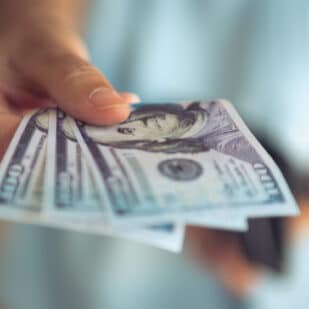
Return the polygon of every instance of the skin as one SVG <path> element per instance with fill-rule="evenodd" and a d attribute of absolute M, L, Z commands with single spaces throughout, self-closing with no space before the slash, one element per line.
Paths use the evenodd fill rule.
<path fill-rule="evenodd" d="M 87 50 L 80 37 L 80 11 L 82 7 L 82 1 L 56 0 L 41 1 L 29 0 L 18 1 L 2 0 L 0 18 L 0 37 L 1 41 L 0 62 L 0 89 L 2 93 L 3 105 L 14 103 L 21 110 L 8 111 L 8 118 L 18 115 L 25 109 L 33 106 L 56 103 L 69 114 L 77 118 L 93 124 L 104 125 L 114 124 L 123 121 L 128 117 L 130 110 L 129 104 L 137 100 L 135 95 L 128 93 L 118 93 L 100 71 L 88 62 Z"/>
<path fill-rule="evenodd" d="M 0 158 L 2 157 L 23 115 L 31 108 L 57 104 L 66 112 L 78 119 L 97 125 L 110 125 L 120 123 L 128 118 L 130 110 L 130 103 L 137 102 L 139 97 L 130 93 L 119 93 L 99 70 L 90 64 L 88 59 L 87 50 L 80 36 L 86 1 L 76 0 L 0 0 L 0 122 L 1 126 L 0 135 Z M 259 273 L 259 269 L 247 261 L 241 251 L 237 240 L 230 234 L 204 228 L 188 227 L 187 232 L 187 246 L 190 257 L 195 259 L 202 266 L 212 270 L 217 277 L 228 290 L 237 296 L 244 296 L 253 285 Z"/>

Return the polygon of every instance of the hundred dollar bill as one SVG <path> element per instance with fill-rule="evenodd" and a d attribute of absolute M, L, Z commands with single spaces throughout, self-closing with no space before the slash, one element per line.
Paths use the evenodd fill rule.
<path fill-rule="evenodd" d="M 91 234 L 108 236 L 112 237 L 125 239 L 141 243 L 176 253 L 181 252 L 183 245 L 185 229 L 183 224 L 163 224 L 161 225 L 157 224 L 150 228 L 146 228 L 140 229 L 137 228 L 128 230 L 127 228 L 119 228 L 115 229 L 111 227 L 103 227 L 95 222 L 88 222 L 88 225 L 85 221 L 81 222 L 70 221 L 66 220 L 65 224 L 58 220 L 56 224 L 50 226 Z"/>
<path fill-rule="evenodd" d="M 94 174 L 101 198 L 108 207 L 111 218 L 115 223 L 162 222 L 174 219 L 180 219 L 192 224 L 196 219 L 199 223 L 213 212 L 235 213 L 244 216 L 282 216 L 299 214 L 293 197 L 278 167 L 251 133 L 230 103 L 221 99 L 209 102 L 190 102 L 179 104 L 139 104 L 126 122 L 110 127 L 88 125 L 82 122 L 70 120 L 80 143 Z"/>
<path fill-rule="evenodd" d="M 85 157 L 81 152 L 81 146 L 77 141 L 66 114 L 58 109 L 56 110 L 50 110 L 48 142 L 48 158 L 46 172 L 45 201 L 44 203 L 50 211 L 61 217 L 65 215 L 73 215 L 75 220 L 78 215 L 81 221 L 86 220 L 88 225 L 89 217 L 98 221 L 97 225 L 108 225 L 104 204 L 100 203 L 98 191 L 91 172 L 88 168 Z M 246 220 L 242 218 L 234 218 L 234 220 L 226 220 L 225 216 L 207 217 L 207 225 L 214 227 L 239 230 L 245 230 L 247 227 Z M 148 235 L 154 230 L 154 237 L 160 230 L 157 226 L 146 230 Z M 160 225 L 164 234 L 172 229 L 166 229 L 164 225 Z"/>
<path fill-rule="evenodd" d="M 247 217 L 242 215 L 243 214 L 234 213 L 228 210 L 220 212 L 212 212 L 211 214 L 207 214 L 207 216 L 203 215 L 204 216 L 198 215 L 191 215 L 185 220 L 187 224 L 194 226 L 204 226 L 210 228 L 221 229 L 235 231 L 240 231 L 244 232 L 248 230 L 249 226 L 248 224 Z"/>
<path fill-rule="evenodd" d="M 183 224 L 162 224 L 155 226 L 151 226 L 147 228 L 113 229 L 107 219 L 105 206 L 100 201 L 92 175 L 87 166 L 87 163 L 68 121 L 66 114 L 59 109 L 50 109 L 49 116 L 49 122 L 47 156 L 44 196 L 44 205 L 49 217 L 56 218 L 59 224 L 63 223 L 63 227 L 91 233 L 96 233 L 115 236 L 139 241 L 174 251 L 181 251 L 184 234 L 184 228 Z"/>
<path fill-rule="evenodd" d="M 58 109 L 50 109 L 49 114 L 49 128 L 47 150 L 47 159 L 45 179 L 44 202 L 48 211 L 60 216 L 71 215 L 78 216 L 86 220 L 89 216 L 93 215 L 99 219 L 105 219 L 105 213 L 103 208 L 100 204 L 98 194 L 94 187 L 86 161 L 81 153 L 81 149 L 66 118 L 65 113 Z"/>
<path fill-rule="evenodd" d="M 41 211 L 41 196 L 37 194 L 40 174 L 40 171 L 44 164 L 44 158 L 46 149 L 47 129 L 44 125 L 47 121 L 48 116 L 46 110 L 35 110 L 23 118 L 9 146 L 1 163 L 0 170 L 0 217 L 9 219 L 8 218 L 20 221 L 31 220 L 35 218 Z"/>
<path fill-rule="evenodd" d="M 167 224 L 154 227 L 150 229 L 146 229 L 138 231 L 129 231 L 122 229 L 115 230 L 97 225 L 87 221 L 88 220 L 70 219 L 65 216 L 53 216 L 44 205 L 43 200 L 46 158 L 46 143 L 49 120 L 48 121 L 49 114 L 48 110 L 36 110 L 28 115 L 23 119 L 12 140 L 5 155 L 0 168 L 0 185 L 1 189 L 0 198 L 0 218 L 13 221 L 47 226 L 57 228 L 73 230 L 91 233 L 108 235 L 114 237 L 120 237 L 149 244 L 157 247 L 175 252 L 181 251 L 184 234 L 184 227 L 180 224 Z"/>

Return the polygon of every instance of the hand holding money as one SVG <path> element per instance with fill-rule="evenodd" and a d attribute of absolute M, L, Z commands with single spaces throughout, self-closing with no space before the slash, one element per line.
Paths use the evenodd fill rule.
<path fill-rule="evenodd" d="M 129 238 L 134 239 L 175 251 L 181 250 L 185 224 L 246 231 L 248 217 L 259 217 L 296 215 L 298 210 L 293 198 L 277 166 L 246 127 L 230 103 L 223 100 L 207 102 L 189 102 L 178 104 L 140 104 L 135 107 L 127 121 L 113 126 L 96 126 L 75 120 L 59 109 L 54 108 L 34 110 L 25 116 L 18 129 L 2 162 L 0 172 L 0 187 L 1 217 L 6 219 Z"/>

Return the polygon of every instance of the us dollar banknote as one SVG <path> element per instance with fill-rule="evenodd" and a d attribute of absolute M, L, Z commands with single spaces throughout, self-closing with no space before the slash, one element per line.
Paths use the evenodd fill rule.
<path fill-rule="evenodd" d="M 44 203 L 50 211 L 62 218 L 65 215 L 74 216 L 75 221 L 78 219 L 93 230 L 94 224 L 106 230 L 110 225 L 107 216 L 104 200 L 100 201 L 99 191 L 93 177 L 93 173 L 88 168 L 86 157 L 82 154 L 81 147 L 76 138 L 67 115 L 59 109 L 50 110 L 48 140 L 45 190 L 44 191 Z M 247 226 L 246 218 L 233 216 L 233 220 L 226 220 L 226 214 L 218 215 L 208 216 L 203 222 L 212 227 L 239 230 L 245 230 Z M 180 231 L 180 226 L 176 229 L 163 225 L 153 226 L 146 229 L 148 235 L 154 231 L 154 238 L 161 231 L 160 237 L 175 230 Z M 89 226 L 91 221 L 91 227 Z M 201 222 L 197 219 L 200 224 Z"/>
<path fill-rule="evenodd" d="M 97 200 L 92 196 L 96 194 L 92 185 L 87 183 L 90 177 L 84 161 L 77 160 L 79 151 L 72 151 L 73 145 L 68 146 L 70 156 L 64 160 L 64 155 L 67 154 L 67 149 L 63 149 L 63 144 L 60 153 L 54 150 L 60 148 L 50 143 L 55 140 L 56 127 L 49 128 L 51 119 L 50 115 L 54 113 L 53 109 L 32 111 L 23 119 L 13 138 L 2 162 L 0 170 L 1 188 L 0 218 L 17 222 L 28 223 L 63 229 L 127 239 L 144 243 L 174 252 L 179 252 L 182 248 L 184 233 L 184 224 L 166 224 L 134 229 L 113 229 L 101 218 L 102 210 Z M 70 182 L 61 180 L 53 176 L 57 173 L 54 169 L 53 158 L 57 158 L 70 165 L 68 173 L 72 174 L 82 166 L 77 186 L 73 186 Z M 54 190 L 46 190 L 51 180 L 59 181 L 60 186 L 54 185 Z M 53 198 L 45 204 L 46 196 L 50 196 L 50 192 L 56 192 L 56 196 L 61 195 L 59 199 Z M 59 213 L 51 210 L 50 205 L 54 202 L 58 205 Z M 73 190 L 73 198 L 67 198 Z M 62 168 L 61 173 L 66 171 L 67 166 Z M 96 216 L 88 215 L 93 213 L 96 209 Z M 72 162 L 72 154 L 76 156 Z M 58 134 L 58 142 L 65 142 L 60 140 Z M 74 144 L 78 146 L 75 141 L 71 139 Z"/>
<path fill-rule="evenodd" d="M 126 122 L 113 126 L 93 126 L 80 121 L 70 120 L 76 136 L 89 163 L 96 181 L 101 199 L 108 208 L 110 217 L 115 224 L 162 222 L 179 219 L 189 223 L 197 222 L 201 225 L 202 219 L 215 213 L 224 213 L 248 217 L 297 215 L 298 211 L 295 201 L 278 167 L 251 133 L 230 103 L 222 99 L 208 102 L 188 102 L 180 104 L 138 104 Z"/>
<path fill-rule="evenodd" d="M 107 219 L 105 206 L 100 202 L 98 192 L 91 173 L 87 166 L 87 163 L 78 143 L 65 113 L 59 109 L 49 109 L 49 124 L 47 150 L 47 162 L 45 172 L 44 205 L 49 217 L 54 219 L 58 224 L 62 223 L 63 227 L 91 233 L 96 233 L 129 239 L 139 241 L 173 251 L 180 251 L 182 247 L 184 232 L 184 225 L 180 223 L 159 224 L 155 226 L 131 228 L 113 228 Z"/>
<path fill-rule="evenodd" d="M 80 216 L 85 219 L 93 214 L 97 217 L 104 217 L 104 206 L 100 205 L 97 191 L 94 186 L 92 176 L 87 166 L 87 162 L 81 152 L 80 144 L 79 146 L 70 125 L 66 119 L 65 113 L 58 109 L 50 109 L 49 114 L 49 130 L 47 148 L 47 161 L 45 178 L 44 201 L 51 213 L 62 215 L 69 215 Z"/>
<path fill-rule="evenodd" d="M 46 110 L 36 110 L 25 116 L 18 128 L 9 146 L 1 163 L 0 172 L 0 217 L 9 218 L 17 220 L 36 220 L 38 215 L 41 214 L 42 204 L 40 190 L 40 181 L 41 171 L 44 167 L 46 149 L 46 145 L 48 125 L 48 114 Z"/>
<path fill-rule="evenodd" d="M 127 121 L 115 126 L 94 126 L 72 119 L 58 109 L 45 109 L 32 111 L 21 122 L 0 166 L 0 218 L 129 239 L 146 243 L 176 252 L 181 250 L 185 224 L 237 230 L 247 230 L 247 217 L 297 215 L 298 209 L 280 170 L 247 128 L 230 103 L 221 100 L 206 102 L 194 102 L 162 104 L 140 104 L 135 107 Z"/>

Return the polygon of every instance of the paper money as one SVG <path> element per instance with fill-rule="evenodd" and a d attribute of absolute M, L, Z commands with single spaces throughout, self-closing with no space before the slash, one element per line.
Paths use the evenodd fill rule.
<path fill-rule="evenodd" d="M 298 209 L 280 170 L 247 128 L 231 104 L 223 100 L 207 102 L 191 102 L 180 104 L 157 104 L 139 105 L 131 114 L 127 121 L 119 125 L 107 127 L 90 125 L 70 119 L 77 138 L 89 162 L 95 177 L 101 198 L 108 207 L 111 220 L 117 224 L 156 222 L 163 222 L 173 219 L 183 220 L 190 223 L 198 217 L 199 224 L 213 212 L 224 212 L 247 216 L 281 216 L 298 214 Z"/>
<path fill-rule="evenodd" d="M 298 209 L 280 170 L 247 128 L 230 103 L 222 100 L 207 102 L 189 102 L 176 104 L 139 104 L 132 112 L 128 120 L 116 126 L 93 126 L 73 119 L 58 109 L 34 110 L 23 119 L 0 165 L 0 218 L 13 221 L 43 225 L 58 228 L 123 238 L 141 242 L 175 252 L 181 251 L 186 224 L 231 230 L 246 231 L 248 217 L 297 215 Z"/>
<path fill-rule="evenodd" d="M 58 214 L 62 216 L 67 214 L 76 216 L 79 215 L 83 218 L 93 215 L 103 219 L 104 209 L 104 205 L 100 204 L 98 194 L 86 161 L 81 153 L 81 149 L 70 126 L 63 112 L 58 109 L 51 109 L 49 112 L 49 132 L 48 137 L 46 175 L 45 179 L 44 202 L 50 213 Z"/>
<path fill-rule="evenodd" d="M 184 234 L 184 226 L 180 223 L 176 223 L 160 224 L 156 226 L 151 226 L 147 228 L 113 229 L 107 219 L 105 206 L 100 201 L 92 175 L 87 166 L 87 163 L 82 153 L 73 131 L 64 112 L 57 109 L 50 109 L 49 114 L 49 123 L 46 172 L 45 179 L 44 202 L 45 207 L 50 217 L 57 218 L 59 223 L 63 221 L 64 227 L 80 230 L 93 233 L 98 233 L 132 239 L 176 251 L 181 250 Z"/>
<path fill-rule="evenodd" d="M 41 210 L 41 204 L 40 195 L 37 193 L 40 189 L 38 181 L 40 176 L 40 171 L 44 164 L 44 158 L 46 149 L 47 127 L 43 124 L 48 120 L 46 110 L 36 110 L 25 116 L 16 132 L 14 137 L 7 150 L 1 163 L 0 172 L 0 217 L 28 220 L 33 219 Z"/>
<path fill-rule="evenodd" d="M 105 235 L 137 241 L 175 252 L 181 251 L 184 235 L 184 226 L 180 224 L 165 224 L 149 227 L 149 229 L 120 229 L 115 230 L 102 219 L 101 212 L 97 211 L 96 216 L 89 220 L 87 213 L 100 209 L 98 201 L 94 198 L 90 200 L 90 193 L 91 185 L 86 183 L 88 173 L 88 169 L 84 166 L 84 171 L 80 185 L 75 188 L 74 192 L 83 191 L 73 199 L 68 207 L 72 216 L 66 216 L 62 211 L 60 215 L 50 209 L 51 202 L 47 202 L 51 192 L 55 192 L 55 196 L 61 195 L 60 189 L 63 193 L 60 200 L 68 201 L 66 190 L 70 192 L 73 188 L 64 187 L 65 182 L 60 182 L 61 189 L 54 185 L 54 190 L 45 190 L 44 182 L 55 179 L 56 171 L 53 167 L 51 158 L 63 157 L 64 153 L 54 151 L 57 147 L 51 144 L 54 138 L 52 126 L 49 131 L 49 115 L 55 111 L 51 110 L 36 110 L 24 118 L 15 134 L 2 162 L 0 171 L 1 197 L 0 218 L 17 222 L 37 224 L 51 227 Z M 71 173 L 77 162 L 70 160 Z M 49 142 L 47 153 L 46 147 L 47 131 Z M 85 165 L 85 161 L 78 163 Z M 57 200 L 52 197 L 50 201 Z"/>

